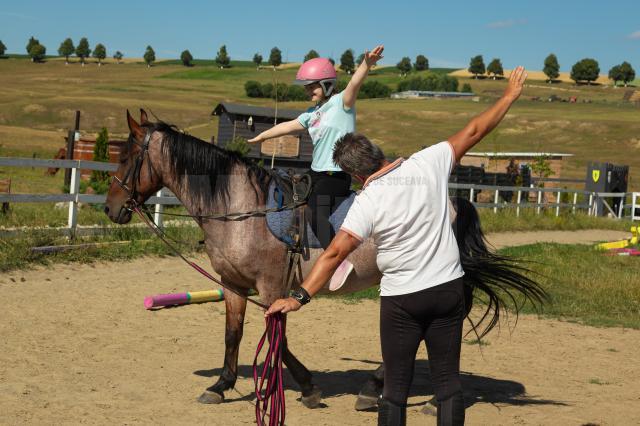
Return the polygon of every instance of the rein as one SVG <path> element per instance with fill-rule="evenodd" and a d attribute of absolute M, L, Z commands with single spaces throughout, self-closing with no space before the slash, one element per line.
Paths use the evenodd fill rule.
<path fill-rule="evenodd" d="M 265 318 L 266 328 L 259 342 L 254 358 L 253 371 L 256 399 L 255 413 L 257 426 L 266 426 L 265 417 L 269 417 L 268 426 L 283 426 L 285 419 L 285 399 L 283 383 L 283 352 L 285 344 L 286 316 L 280 313 L 276 313 Z M 119 214 L 125 209 L 138 214 L 141 219 L 161 241 L 165 243 L 171 251 L 203 276 L 254 305 L 266 310 L 270 306 L 251 298 L 247 295 L 217 279 L 196 263 L 188 259 L 169 241 L 167 234 L 154 223 L 144 205 L 139 205 L 135 199 L 137 194 L 137 184 L 140 180 L 140 176 L 144 161 L 146 156 L 150 179 L 153 169 L 148 153 L 151 132 L 148 128 L 142 144 L 132 141 L 141 147 L 141 152 L 136 158 L 133 167 L 129 168 L 121 181 L 115 174 L 113 179 L 122 189 L 128 193 L 128 198 Z M 292 203 L 277 208 L 257 210 L 249 212 L 202 216 L 180 215 L 195 218 L 203 218 L 233 220 L 239 220 L 252 216 L 263 215 L 269 212 L 295 208 L 306 204 L 306 195 L 301 201 L 295 196 Z M 261 371 L 258 366 L 258 360 L 265 344 L 267 348 Z M 130 179 L 131 185 L 127 184 Z M 175 216 L 179 214 L 169 214 Z"/>

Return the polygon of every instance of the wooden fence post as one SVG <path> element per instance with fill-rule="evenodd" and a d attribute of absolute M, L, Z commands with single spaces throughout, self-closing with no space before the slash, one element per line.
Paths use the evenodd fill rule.
<path fill-rule="evenodd" d="M 78 164 L 77 166 L 71 169 L 71 178 L 69 190 L 69 193 L 73 195 L 73 200 L 69 201 L 68 224 L 68 228 L 70 233 L 70 237 L 73 238 L 75 237 L 77 222 L 78 197 L 80 186 L 81 172 Z"/>
<path fill-rule="evenodd" d="M 163 226 L 163 216 L 162 214 L 164 209 L 162 204 L 155 204 L 154 215 L 154 221 L 156 225 L 160 228 L 164 227 Z M 163 195 L 162 194 L 163 190 L 161 188 L 156 194 L 157 197 L 162 197 Z"/>
<path fill-rule="evenodd" d="M 519 217 L 520 211 L 520 207 L 522 191 L 520 190 L 518 190 L 517 197 L 517 201 L 516 216 Z"/>
<path fill-rule="evenodd" d="M 561 191 L 558 191 L 557 194 L 557 200 L 556 213 L 556 217 L 558 217 L 560 212 L 561 192 Z"/>
<path fill-rule="evenodd" d="M 497 214 L 498 209 L 497 205 L 499 200 L 499 190 L 497 189 L 495 190 L 494 203 L 494 214 Z"/>
<path fill-rule="evenodd" d="M 578 193 L 576 192 L 574 193 L 573 202 L 572 212 L 574 215 L 576 211 L 577 197 Z"/>

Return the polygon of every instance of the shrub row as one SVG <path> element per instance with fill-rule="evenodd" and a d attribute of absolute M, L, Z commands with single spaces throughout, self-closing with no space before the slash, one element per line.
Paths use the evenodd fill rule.
<path fill-rule="evenodd" d="M 278 101 L 305 101 L 309 100 L 303 87 L 296 85 L 289 85 L 282 83 L 275 85 L 271 83 L 262 84 L 256 81 L 247 81 L 245 84 L 245 92 L 248 97 L 257 98 L 270 98 L 275 99 L 277 94 Z M 379 98 L 386 98 L 390 96 L 392 89 L 386 85 L 377 81 L 368 81 L 363 84 L 358 95 L 358 99 Z M 338 80 L 336 91 L 339 92 L 345 89 L 348 81 L 342 80 Z"/>
<path fill-rule="evenodd" d="M 423 77 L 419 76 L 401 81 L 398 85 L 398 90 L 399 92 L 411 90 L 430 91 L 435 91 L 458 92 L 458 82 L 457 78 L 448 75 L 432 74 L 428 74 Z"/>

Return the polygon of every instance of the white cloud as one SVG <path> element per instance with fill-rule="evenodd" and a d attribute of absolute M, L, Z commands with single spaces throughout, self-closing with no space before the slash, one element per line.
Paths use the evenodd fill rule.
<path fill-rule="evenodd" d="M 640 30 L 638 31 L 636 31 L 630 34 L 629 35 L 628 37 L 629 39 L 640 40 Z"/>
<path fill-rule="evenodd" d="M 507 20 L 491 22 L 492 23 L 487 24 L 487 27 L 493 29 L 497 29 L 510 28 L 516 26 L 524 25 L 528 22 L 527 21 L 523 19 L 517 20 L 511 19 L 507 19 Z"/>

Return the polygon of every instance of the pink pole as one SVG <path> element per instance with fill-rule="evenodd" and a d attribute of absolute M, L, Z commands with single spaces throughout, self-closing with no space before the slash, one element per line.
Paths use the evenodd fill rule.
<path fill-rule="evenodd" d="M 145 297 L 144 301 L 144 305 L 146 309 L 150 309 L 156 307 L 175 305 L 188 304 L 189 302 L 189 295 L 186 293 L 177 293 L 173 294 L 163 294 L 152 296 Z"/>

